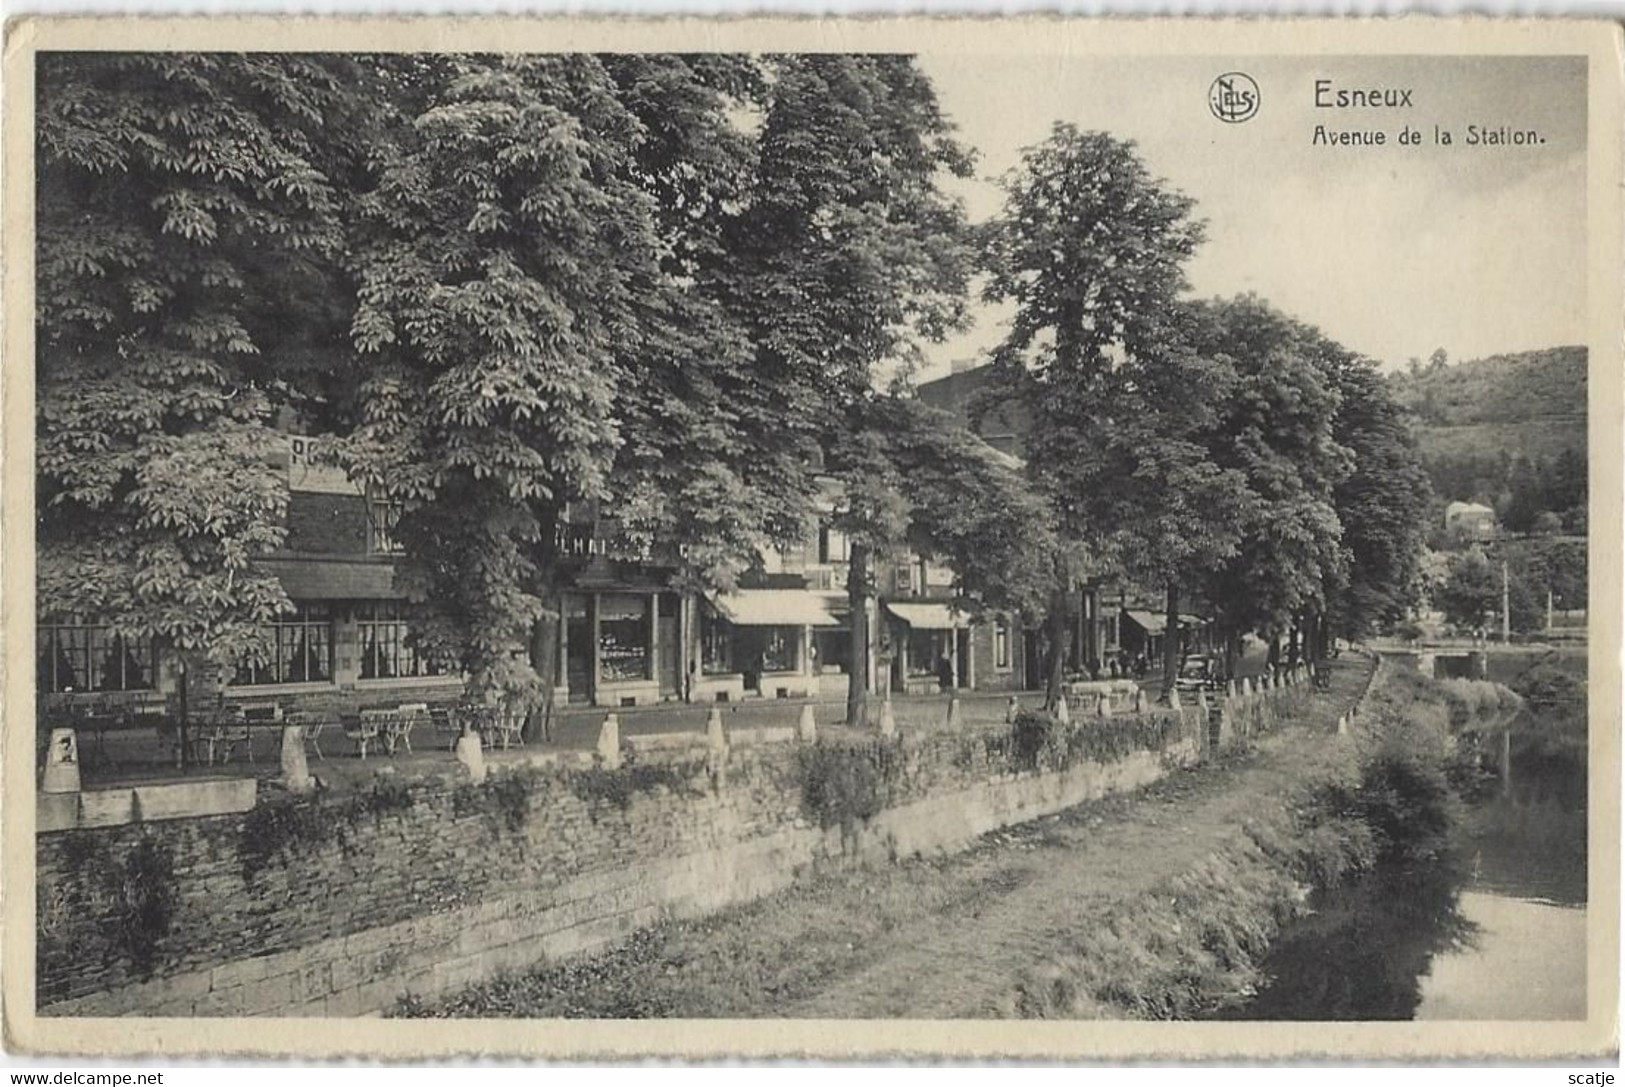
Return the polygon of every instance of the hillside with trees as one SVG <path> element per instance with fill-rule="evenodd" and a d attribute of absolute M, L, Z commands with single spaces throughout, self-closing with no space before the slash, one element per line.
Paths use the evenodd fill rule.
<path fill-rule="evenodd" d="M 1583 346 L 1565 346 L 1543 350 L 1501 355 L 1452 363 L 1442 349 L 1435 351 L 1427 363 L 1413 357 L 1407 370 L 1389 377 L 1394 397 L 1413 412 L 1423 427 L 1450 427 L 1490 423 L 1519 423 L 1537 419 L 1586 415 L 1587 349 Z"/>
<path fill-rule="evenodd" d="M 1411 413 L 1418 446 L 1440 508 L 1449 501 L 1474 501 L 1493 507 L 1501 524 L 1511 532 L 1584 532 L 1587 489 L 1586 451 L 1587 349 L 1582 346 L 1569 346 L 1451 363 L 1442 348 L 1425 364 L 1414 358 L 1406 371 L 1389 376 L 1391 395 Z"/>

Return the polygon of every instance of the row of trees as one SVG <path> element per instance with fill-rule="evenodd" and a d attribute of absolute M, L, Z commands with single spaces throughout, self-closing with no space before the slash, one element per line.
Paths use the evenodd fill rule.
<path fill-rule="evenodd" d="M 767 544 L 804 538 L 822 477 L 835 476 L 845 497 L 834 524 L 850 537 L 855 660 L 878 563 L 905 543 L 954 565 L 969 605 L 1048 616 L 1058 684 L 1068 591 L 1081 571 L 1112 569 L 1165 589 L 1171 614 L 1188 593 L 1211 602 L 1230 631 L 1359 631 L 1408 602 L 1426 493 L 1401 419 L 1369 364 L 1255 300 L 1185 303 L 1182 265 L 1202 239 L 1190 201 L 1153 180 L 1128 143 L 1059 125 L 1009 179 L 1006 214 L 974 228 L 940 184 L 973 166 L 913 60 L 891 56 L 55 55 L 41 59 L 38 86 L 38 524 L 41 612 L 81 615 L 220 663 L 264 653 L 263 627 L 288 601 L 255 559 L 283 543 L 287 490 L 270 456 L 279 412 L 299 413 L 356 481 L 402 500 L 400 577 L 422 611 L 413 625 L 424 648 L 470 673 L 474 687 L 545 706 L 552 689 L 557 597 L 566 573 L 555 530 L 584 507 L 602 509 L 685 589 L 728 589 Z M 989 298 L 1014 300 L 1019 314 L 995 361 L 1036 417 L 1025 477 L 998 462 L 967 432 L 903 394 L 921 344 L 962 325 L 977 274 Z M 849 715 L 864 719 L 864 675 L 854 668 Z"/>
<path fill-rule="evenodd" d="M 996 355 L 1005 394 L 1023 398 L 1034 422 L 1029 451 L 1033 484 L 1048 500 L 1063 536 L 1078 543 L 1090 564 L 1165 591 L 1167 629 L 1177 630 L 1182 599 L 1195 596 L 1216 615 L 1231 668 L 1244 633 L 1290 638 L 1288 652 L 1320 655 L 1333 631 L 1352 637 L 1401 614 L 1414 598 L 1428 490 L 1404 416 L 1370 363 L 1253 297 L 1202 303 L 1185 302 L 1183 266 L 1204 238 L 1191 201 L 1152 178 L 1130 143 L 1058 124 L 1047 143 L 1030 150 L 1007 184 L 1006 211 L 986 228 L 990 300 L 1014 302 L 1017 316 Z M 1178 639 L 1167 638 L 1163 666 L 1164 687 L 1173 686 Z M 1063 642 L 1066 624 L 1055 623 L 1052 638 Z M 1051 675 L 1052 694 L 1060 679 L 1058 661 Z"/>
<path fill-rule="evenodd" d="M 1542 629 L 1546 624 L 1549 609 L 1584 609 L 1587 602 L 1587 558 L 1585 541 L 1568 539 L 1505 541 L 1489 552 L 1479 545 L 1448 556 L 1427 587 L 1429 598 L 1447 621 L 1459 630 L 1499 630 L 1504 609 L 1511 632 L 1526 633 Z"/>

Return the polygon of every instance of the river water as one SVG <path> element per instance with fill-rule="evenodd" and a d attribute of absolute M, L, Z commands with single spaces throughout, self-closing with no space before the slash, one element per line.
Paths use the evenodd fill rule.
<path fill-rule="evenodd" d="M 1512 789 L 1472 805 L 1462 827 L 1455 863 L 1410 871 L 1380 871 L 1313 898 L 1313 914 L 1286 927 L 1261 966 L 1267 981 L 1253 999 L 1218 1016 L 1235 1020 L 1557 1020 L 1586 1018 L 1586 902 L 1584 773 L 1572 760 L 1526 750 L 1514 754 Z"/>

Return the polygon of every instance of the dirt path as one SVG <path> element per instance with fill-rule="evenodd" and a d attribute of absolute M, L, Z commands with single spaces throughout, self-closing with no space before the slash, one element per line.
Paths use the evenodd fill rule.
<path fill-rule="evenodd" d="M 1177 774 L 1131 796 L 1111 798 L 985 837 L 973 849 L 950 857 L 833 875 L 707 919 L 664 925 L 602 954 L 483 985 L 435 1010 L 437 1014 L 499 1016 L 599 1016 L 945 1018 L 1008 1015 L 1020 972 L 1110 906 L 1188 871 L 1235 836 L 1248 817 L 1280 799 L 1332 754 L 1332 727 L 1359 691 L 1364 674 L 1344 667 L 1327 693 L 1316 695 L 1303 719 L 1226 763 Z"/>
<path fill-rule="evenodd" d="M 777 1013 L 792 1017 L 955 1018 L 1004 1014 L 1020 973 L 1034 961 L 1033 949 L 1068 945 L 1067 935 L 1112 902 L 1139 894 L 1194 867 L 1232 836 L 1264 798 L 1279 798 L 1328 753 L 1327 731 L 1319 711 L 1317 720 L 1272 736 L 1249 758 L 1226 767 L 1178 775 L 1130 798 L 1079 808 L 1011 832 L 964 858 L 955 875 L 975 884 L 1009 887 L 1006 893 L 986 897 L 964 916 L 944 911 L 911 916 L 892 930 L 867 965 Z"/>

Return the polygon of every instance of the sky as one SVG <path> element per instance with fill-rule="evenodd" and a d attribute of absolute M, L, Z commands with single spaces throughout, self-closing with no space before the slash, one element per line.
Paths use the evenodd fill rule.
<path fill-rule="evenodd" d="M 1454 360 L 1586 341 L 1585 204 L 1586 60 L 1562 57 L 1097 57 L 1056 55 L 1052 57 L 922 55 L 919 60 L 964 142 L 978 150 L 977 177 L 946 186 L 964 200 L 972 221 L 986 220 L 1003 204 L 996 179 L 1019 164 L 1021 149 L 1043 140 L 1056 120 L 1134 140 L 1151 173 L 1194 198 L 1209 239 L 1187 267 L 1193 295 L 1206 298 L 1253 292 L 1354 350 L 1393 368 L 1443 347 Z M 974 329 L 930 348 L 919 381 L 946 373 L 951 362 L 977 357 L 999 340 L 1009 310 L 980 305 Z M 1217 75 L 1239 69 L 1254 78 L 1261 96 L 1257 114 L 1243 123 L 1223 123 L 1208 110 L 1208 89 Z M 1315 99 L 1319 79 L 1336 89 L 1380 87 L 1411 91 L 1409 108 L 1318 108 Z M 1467 127 L 1534 129 L 1545 142 L 1525 147 L 1467 146 Z M 1383 147 L 1316 146 L 1316 125 L 1332 130 L 1385 131 Z M 1400 146 L 1396 138 L 1406 124 L 1424 136 L 1420 146 Z M 1450 147 L 1434 143 L 1436 125 L 1455 137 Z"/>

